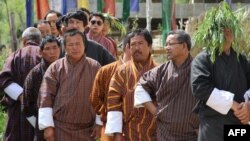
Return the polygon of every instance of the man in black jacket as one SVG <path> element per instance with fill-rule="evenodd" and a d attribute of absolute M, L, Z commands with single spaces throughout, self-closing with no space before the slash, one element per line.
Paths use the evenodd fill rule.
<path fill-rule="evenodd" d="M 85 50 L 87 57 L 89 57 L 98 61 L 102 66 L 110 63 L 115 61 L 115 59 L 103 46 L 96 42 L 92 40 L 87 39 L 85 35 Z M 84 30 L 87 25 L 87 18 L 83 11 L 76 11 L 74 12 L 68 12 L 65 17 L 66 30 L 75 29 L 80 30 L 78 31 L 84 32 Z"/>

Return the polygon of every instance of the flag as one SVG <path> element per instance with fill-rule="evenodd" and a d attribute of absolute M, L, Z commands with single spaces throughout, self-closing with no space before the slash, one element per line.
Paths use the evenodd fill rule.
<path fill-rule="evenodd" d="M 139 12 L 139 0 L 130 0 L 130 11 L 137 12 Z"/>
<path fill-rule="evenodd" d="M 28 27 L 32 26 L 33 22 L 33 0 L 26 0 L 26 27 Z"/>
<path fill-rule="evenodd" d="M 163 28 L 162 33 L 162 40 L 163 46 L 165 45 L 166 37 L 169 32 L 170 32 L 171 28 L 171 24 L 172 8 L 172 0 L 162 0 L 162 30 Z"/>
<path fill-rule="evenodd" d="M 176 0 L 172 0 L 172 8 L 171 13 L 172 11 L 171 16 L 171 30 L 177 29 L 176 20 L 176 15 L 175 17 L 176 11 L 175 13 L 176 7 Z"/>
<path fill-rule="evenodd" d="M 89 0 L 77 0 L 77 7 L 80 8 L 82 7 L 83 8 L 89 9 Z"/>
<path fill-rule="evenodd" d="M 102 0 L 97 0 L 97 10 L 98 12 L 102 12 L 103 10 L 104 5 L 104 1 Z"/>
<path fill-rule="evenodd" d="M 123 21 L 127 21 L 130 15 L 130 0 L 122 0 L 122 17 Z"/>
<path fill-rule="evenodd" d="M 62 13 L 65 14 L 69 11 L 73 9 L 77 8 L 77 1 L 75 0 L 62 0 Z"/>
<path fill-rule="evenodd" d="M 116 13 L 115 8 L 115 0 L 104 0 L 104 4 L 105 3 L 103 12 L 105 13 L 109 13 L 110 15 L 115 16 L 115 11 Z"/>
<path fill-rule="evenodd" d="M 43 18 L 49 10 L 49 5 L 48 0 L 36 0 L 36 9 L 37 19 L 43 19 Z"/>
<path fill-rule="evenodd" d="M 98 0 L 97 3 L 98 1 L 97 6 L 97 11 L 103 13 L 108 13 L 113 16 L 115 16 L 115 0 Z"/>
<path fill-rule="evenodd" d="M 54 10 L 61 13 L 62 11 L 62 1 L 58 0 L 50 0 L 49 5 L 50 5 L 50 9 Z"/>

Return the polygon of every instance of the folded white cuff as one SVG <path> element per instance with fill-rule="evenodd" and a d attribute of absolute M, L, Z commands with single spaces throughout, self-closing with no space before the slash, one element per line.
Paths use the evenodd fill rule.
<path fill-rule="evenodd" d="M 4 90 L 4 91 L 8 96 L 14 100 L 17 100 L 20 94 L 21 95 L 23 91 L 23 89 L 19 84 L 15 83 L 11 83 L 11 84 L 7 86 Z"/>
<path fill-rule="evenodd" d="M 148 92 L 141 86 L 137 86 L 135 90 L 134 97 L 134 107 L 139 108 L 139 107 L 143 107 L 142 103 L 143 104 L 147 102 L 152 101 L 152 100 Z"/>
<path fill-rule="evenodd" d="M 26 118 L 29 122 L 35 129 L 36 125 L 36 117 L 35 116 L 31 116 Z"/>
<path fill-rule="evenodd" d="M 39 108 L 38 119 L 38 125 L 40 130 L 42 130 L 48 127 L 54 127 L 53 112 L 52 108 Z"/>
<path fill-rule="evenodd" d="M 231 108 L 233 103 L 234 94 L 230 92 L 222 90 L 220 90 L 216 88 L 215 87 L 211 94 L 206 103 L 206 105 L 207 105 L 218 112 L 224 115 L 226 115 Z"/>
<path fill-rule="evenodd" d="M 122 133 L 122 128 L 123 124 L 122 117 L 122 112 L 118 111 L 109 111 L 107 115 L 107 121 L 105 130 L 105 134 L 109 136 L 113 136 L 114 133 Z"/>
<path fill-rule="evenodd" d="M 103 123 L 101 120 L 101 119 L 100 115 L 96 115 L 95 122 L 97 125 L 101 125 L 102 127 Z"/>

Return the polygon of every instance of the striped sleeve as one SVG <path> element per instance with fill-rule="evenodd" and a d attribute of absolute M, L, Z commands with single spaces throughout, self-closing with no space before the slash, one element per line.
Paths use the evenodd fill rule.
<path fill-rule="evenodd" d="M 126 92 L 125 91 L 124 84 L 124 78 L 120 69 L 118 69 L 115 73 L 111 79 L 108 96 L 108 104 L 107 102 L 108 108 L 108 112 L 106 128 L 105 134 L 112 136 L 114 132 L 115 133 L 121 133 L 122 131 L 122 93 Z"/>
<path fill-rule="evenodd" d="M 101 68 L 98 72 L 95 78 L 92 90 L 90 97 L 90 100 L 92 105 L 94 109 L 97 114 L 101 114 L 99 113 L 104 101 L 104 94 L 105 96 L 103 88 L 105 85 L 104 86 L 103 81 L 105 77 L 102 70 L 104 69 Z"/>

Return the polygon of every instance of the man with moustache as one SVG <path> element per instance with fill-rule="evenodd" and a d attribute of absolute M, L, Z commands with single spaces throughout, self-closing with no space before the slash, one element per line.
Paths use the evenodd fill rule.
<path fill-rule="evenodd" d="M 107 122 L 105 132 L 108 135 L 113 136 L 114 141 L 123 141 L 121 140 L 130 141 L 156 141 L 156 128 L 154 116 L 146 109 L 144 107 L 136 109 L 133 107 L 134 103 L 134 93 L 135 87 L 141 75 L 156 66 L 151 57 L 152 43 L 152 37 L 149 32 L 145 29 L 137 29 L 132 32 L 130 40 L 130 47 L 132 58 L 132 60 L 126 63 L 119 67 L 112 77 L 110 84 L 108 96 L 108 109 Z"/>

